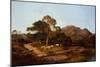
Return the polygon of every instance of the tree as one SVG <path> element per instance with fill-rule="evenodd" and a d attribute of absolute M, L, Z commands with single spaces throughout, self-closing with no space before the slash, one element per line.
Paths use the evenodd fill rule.
<path fill-rule="evenodd" d="M 17 30 L 13 30 L 12 33 L 13 34 L 17 34 Z"/>
<path fill-rule="evenodd" d="M 35 22 L 31 25 L 34 25 L 32 27 L 28 27 L 27 30 L 28 31 L 37 31 L 41 33 L 47 33 L 50 29 L 49 30 L 49 25 L 44 22 L 39 20 L 40 21 Z"/>
<path fill-rule="evenodd" d="M 37 35 L 38 33 L 38 37 L 39 36 L 43 35 L 41 33 L 47 34 L 46 35 L 46 45 L 48 45 L 49 38 L 55 37 L 57 33 L 58 33 L 62 30 L 61 29 L 59 26 L 55 26 L 56 24 L 56 20 L 48 15 L 44 16 L 42 20 L 37 21 L 32 24 L 32 26 L 27 28 L 27 31 L 38 31 Z M 42 39 L 40 37 L 37 39 Z"/>
<path fill-rule="evenodd" d="M 48 32 L 50 31 L 50 28 L 48 24 L 40 20 L 38 21 L 37 21 L 32 24 L 33 26 L 32 27 L 28 27 L 27 30 L 28 31 L 38 31 L 38 33 L 44 33 L 48 35 Z M 48 39 L 48 36 L 47 35 L 46 43 Z M 46 44 L 48 44 L 47 42 Z"/>

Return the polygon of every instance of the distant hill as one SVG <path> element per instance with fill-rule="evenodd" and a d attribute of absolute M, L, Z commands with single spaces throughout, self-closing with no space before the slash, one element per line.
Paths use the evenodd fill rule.
<path fill-rule="evenodd" d="M 79 39 L 86 38 L 88 36 L 92 34 L 89 30 L 85 28 L 83 29 L 80 28 L 72 25 L 68 26 L 67 26 L 63 28 L 62 27 L 62 31 L 68 36 L 71 36 L 72 39 L 76 38 L 74 39 Z"/>
<path fill-rule="evenodd" d="M 88 41 L 89 40 L 90 43 L 90 36 L 92 39 L 91 41 L 95 41 L 95 34 L 92 34 L 88 29 L 85 28 L 84 29 L 82 29 L 73 25 L 70 25 L 63 28 L 62 28 L 62 32 L 64 32 L 66 36 L 70 36 L 71 37 L 72 41 L 74 44 L 80 44 L 81 45 L 81 44 L 84 44 L 86 42 L 86 39 Z M 91 42 L 92 44 L 93 42 Z M 93 40 L 94 37 L 94 40 Z M 85 41 L 85 42 L 84 41 Z M 81 43 L 81 44 L 80 43 Z"/>

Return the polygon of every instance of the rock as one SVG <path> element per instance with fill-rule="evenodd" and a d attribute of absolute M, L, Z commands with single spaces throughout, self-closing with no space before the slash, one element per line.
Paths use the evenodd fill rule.
<path fill-rule="evenodd" d="M 76 26 L 70 25 L 70 26 L 66 26 L 66 27 L 62 28 L 62 32 L 64 32 L 66 36 L 68 36 L 71 37 L 72 40 L 72 45 L 84 45 L 84 41 L 86 39 L 88 40 L 90 38 L 91 39 L 91 37 L 89 37 L 90 36 L 93 34 L 88 29 L 85 28 L 84 29 L 82 29 L 78 27 L 75 27 Z M 88 36 L 89 38 L 87 39 Z"/>
<path fill-rule="evenodd" d="M 84 41 L 86 47 L 91 47 L 95 48 L 96 46 L 96 39 L 95 34 L 88 36 Z"/>

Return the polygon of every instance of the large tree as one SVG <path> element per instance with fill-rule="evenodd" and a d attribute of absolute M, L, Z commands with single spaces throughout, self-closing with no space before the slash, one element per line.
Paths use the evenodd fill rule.
<path fill-rule="evenodd" d="M 40 20 L 35 22 L 34 22 L 31 27 L 29 27 L 28 26 L 27 31 L 34 31 L 32 32 L 37 31 L 39 32 L 37 33 L 45 33 L 47 36 L 46 40 L 46 44 L 48 44 L 48 33 L 50 30 L 50 28 L 48 24 Z M 41 38 L 41 37 L 40 36 L 40 38 Z"/>
<path fill-rule="evenodd" d="M 55 37 L 57 33 L 59 33 L 61 30 L 59 26 L 55 26 L 56 24 L 56 20 L 55 19 L 50 17 L 51 16 L 46 15 L 48 16 L 44 16 L 42 20 L 37 21 L 32 24 L 32 26 L 27 28 L 27 31 L 38 31 L 38 33 L 45 33 L 46 35 L 46 45 L 48 45 L 49 38 Z"/>

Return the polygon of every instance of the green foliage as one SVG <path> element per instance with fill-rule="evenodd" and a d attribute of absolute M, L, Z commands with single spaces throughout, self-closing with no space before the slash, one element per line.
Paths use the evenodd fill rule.
<path fill-rule="evenodd" d="M 39 20 L 40 21 L 35 22 L 31 25 L 34 25 L 32 27 L 28 27 L 27 30 L 28 31 L 35 31 L 35 30 L 42 33 L 47 33 L 50 29 L 48 24 L 44 22 Z"/>

